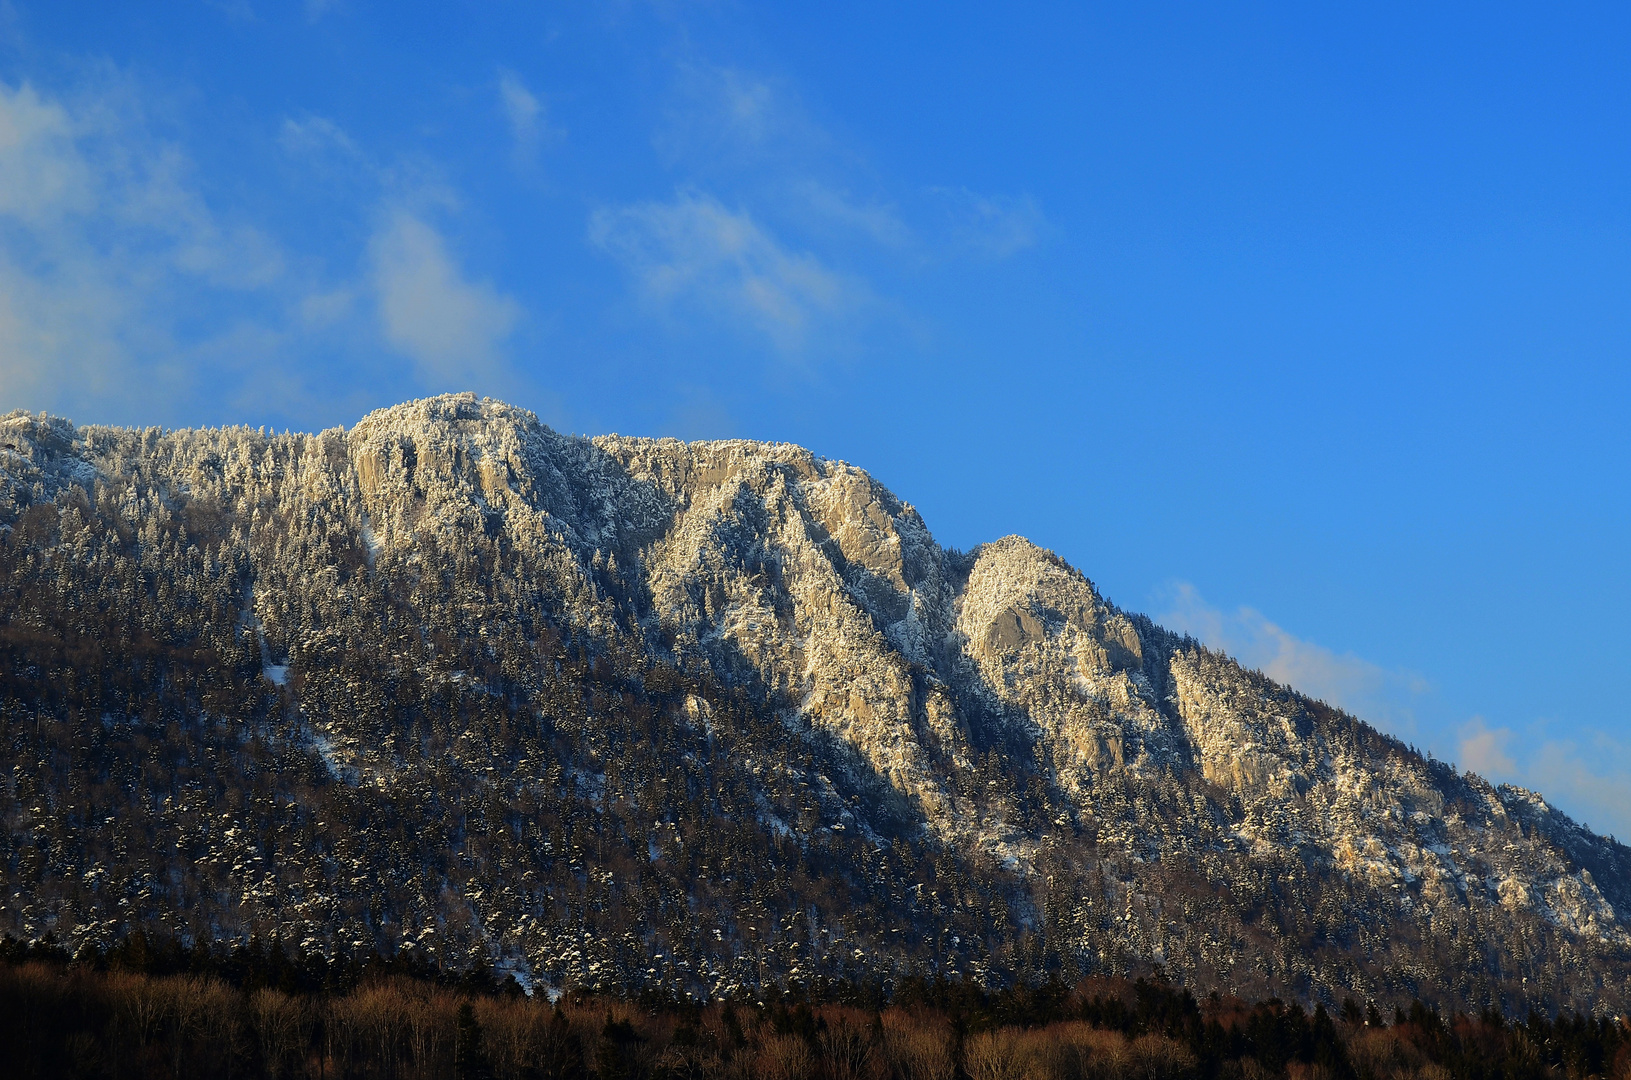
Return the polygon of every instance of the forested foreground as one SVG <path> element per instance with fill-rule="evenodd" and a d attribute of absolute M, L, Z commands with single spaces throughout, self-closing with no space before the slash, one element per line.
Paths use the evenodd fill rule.
<path fill-rule="evenodd" d="M 453 976 L 403 961 L 334 965 L 257 947 L 222 953 L 150 945 L 139 937 L 102 956 L 72 961 L 52 948 L 0 945 L 0 1069 L 15 1077 L 470 1078 L 564 1080 L 1186 1080 L 1524 1080 L 1532 1078 L 1631 1080 L 1631 1037 L 1623 1018 L 1530 1015 L 1519 1023 L 1494 1013 L 1444 1016 L 1419 1002 L 1388 1014 L 1349 999 L 1336 1015 L 1274 1000 L 1254 1004 L 1210 994 L 1203 1002 L 1161 980 L 1090 980 L 1072 988 L 1056 983 L 989 994 L 965 983 L 904 982 L 886 999 L 880 987 L 828 986 L 768 1000 L 701 1004 L 567 994 L 552 1003 L 482 969 Z"/>

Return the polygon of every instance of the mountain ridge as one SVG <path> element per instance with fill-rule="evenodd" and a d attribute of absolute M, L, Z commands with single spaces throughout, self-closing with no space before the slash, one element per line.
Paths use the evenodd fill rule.
<path fill-rule="evenodd" d="M 372 412 L 348 430 L 271 437 L 251 429 L 121 430 L 17 413 L 0 420 L 4 708 L 9 750 L 3 919 L 15 934 L 100 942 L 139 926 L 227 937 L 259 932 L 323 949 L 416 947 L 453 963 L 480 957 L 546 985 L 660 985 L 714 995 L 803 978 L 898 978 L 913 972 L 991 981 L 1162 969 L 1197 986 L 1315 998 L 1433 994 L 1451 1003 L 1599 1007 L 1631 1001 L 1631 850 L 1585 831 L 1531 791 L 1487 784 L 1111 603 L 1064 559 L 1013 536 L 961 553 L 939 547 L 916 511 L 860 469 L 785 443 L 562 436 L 503 402 L 451 394 Z M 370 822 L 348 838 L 335 819 Z"/>

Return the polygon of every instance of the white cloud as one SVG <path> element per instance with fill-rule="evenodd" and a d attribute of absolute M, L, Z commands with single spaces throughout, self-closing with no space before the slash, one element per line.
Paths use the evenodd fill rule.
<path fill-rule="evenodd" d="M 1590 743 L 1585 748 L 1572 739 L 1544 739 L 1525 760 L 1518 774 L 1524 785 L 1542 792 L 1574 816 L 1592 824 L 1598 832 L 1609 832 L 1631 842 L 1631 748 L 1604 733 L 1592 731 L 1581 733 Z"/>
<path fill-rule="evenodd" d="M 748 142 L 761 143 L 775 134 L 786 133 L 796 116 L 767 81 L 735 69 L 724 69 L 714 73 L 713 86 L 720 120 L 733 135 Z"/>
<path fill-rule="evenodd" d="M 428 382 L 441 386 L 468 386 L 471 379 L 490 376 L 500 367 L 502 347 L 521 315 L 519 304 L 487 283 L 467 281 L 440 233 L 425 221 L 404 209 L 390 213 L 371 242 L 373 276 L 381 328 L 387 342 L 416 361 L 420 375 Z"/>
<path fill-rule="evenodd" d="M 154 327 L 142 327 L 139 308 L 128 295 L 93 271 L 66 283 L 62 271 L 31 274 L 10 257 L 0 258 L 0 407 L 45 407 L 57 409 L 105 400 L 122 385 L 130 384 L 133 398 L 145 398 L 155 384 L 131 378 L 130 331 L 161 337 Z M 93 269 L 79 262 L 67 274 Z"/>
<path fill-rule="evenodd" d="M 811 155 L 831 143 L 824 131 L 810 121 L 783 90 L 778 90 L 767 80 L 743 70 L 685 63 L 680 67 L 665 125 L 654 137 L 656 148 L 666 159 L 711 168 L 725 162 L 740 165 L 770 156 L 798 158 Z"/>
<path fill-rule="evenodd" d="M 206 0 L 206 4 L 235 20 L 243 22 L 255 21 L 256 17 L 254 10 L 247 0 Z"/>
<path fill-rule="evenodd" d="M 788 249 L 745 211 L 732 211 L 710 196 L 684 191 L 669 202 L 646 202 L 620 208 L 598 210 L 590 220 L 590 240 L 622 263 L 636 278 L 649 298 L 660 304 L 690 301 L 727 320 L 747 323 L 787 353 L 801 350 L 816 331 L 857 314 L 872 305 L 865 287 L 828 268 L 813 254 Z"/>
<path fill-rule="evenodd" d="M 1191 634 L 1209 646 L 1227 652 L 1238 661 L 1304 693 L 1339 706 L 1365 720 L 1394 731 L 1414 726 L 1414 704 L 1429 688 L 1423 677 L 1410 672 L 1386 669 L 1351 653 L 1338 654 L 1327 648 L 1291 635 L 1252 607 L 1241 606 L 1231 613 L 1207 604 L 1192 584 L 1176 583 L 1168 610 L 1156 620 L 1174 631 Z"/>
<path fill-rule="evenodd" d="M 90 171 L 75 144 L 75 133 L 68 113 L 59 103 L 44 101 L 31 86 L 24 84 L 13 93 L 0 85 L 0 214 L 15 218 L 26 225 L 37 226 L 68 213 L 86 211 L 94 204 Z"/>
<path fill-rule="evenodd" d="M 330 197 L 362 201 L 376 198 L 389 174 L 352 137 L 345 129 L 327 117 L 309 114 L 300 118 L 284 118 L 276 142 L 295 168 L 303 186 L 310 183 Z"/>
<path fill-rule="evenodd" d="M 1457 760 L 1462 767 L 1492 779 L 1509 779 L 1517 774 L 1517 766 L 1509 752 L 1513 738 L 1512 730 L 1505 728 L 1489 728 L 1482 717 L 1475 716 L 1460 728 Z"/>
<path fill-rule="evenodd" d="M 1036 200 L 1031 196 L 982 195 L 963 187 L 953 188 L 930 188 L 930 192 L 941 204 L 948 220 L 951 238 L 959 246 L 973 253 L 996 259 L 1006 258 L 1037 243 L 1046 227 L 1046 221 Z"/>
<path fill-rule="evenodd" d="M 679 62 L 662 123 L 654 135 L 654 146 L 668 164 L 686 176 L 686 190 L 705 189 L 725 198 L 733 214 L 790 254 L 770 233 L 795 234 L 814 251 L 797 257 L 836 280 L 832 265 L 863 266 L 883 255 L 919 266 L 969 260 L 1004 260 L 1043 241 L 1050 229 L 1039 202 L 1032 194 L 985 194 L 960 186 L 918 188 L 895 198 L 859 146 L 802 99 L 796 84 L 772 75 L 692 60 Z M 726 258 L 670 258 L 652 252 L 652 243 L 628 244 L 629 223 L 610 229 L 606 213 L 597 216 L 597 242 L 611 239 L 626 263 L 640 266 L 652 297 L 660 271 L 681 268 L 676 276 L 697 284 L 694 294 L 711 298 L 711 307 L 769 334 L 784 351 L 796 347 L 820 302 L 786 302 L 795 289 L 770 288 L 762 306 L 742 295 L 741 283 L 763 284 L 774 275 L 747 273 L 732 277 L 718 273 Z M 671 204 L 641 204 L 643 234 L 678 233 L 678 218 L 699 226 L 719 217 L 717 199 L 683 195 Z M 849 298 L 871 294 L 847 281 Z M 690 243 L 688 250 L 706 251 L 705 243 Z M 913 321 L 896 311 L 897 324 Z M 656 210 L 666 211 L 666 221 L 656 221 Z M 704 262 L 716 273 L 702 272 Z"/>
<path fill-rule="evenodd" d="M 1623 839 L 1631 837 L 1631 747 L 1600 731 L 1583 730 L 1574 738 L 1550 738 L 1545 724 L 1538 724 L 1525 733 L 1506 727 L 1489 727 L 1481 717 L 1475 717 L 1460 729 L 1459 760 L 1464 767 L 1494 781 L 1511 782 L 1541 792 L 1555 805 L 1601 832 L 1610 832 Z"/>
<path fill-rule="evenodd" d="M 353 290 L 347 286 L 329 291 L 312 293 L 301 298 L 296 305 L 297 315 L 304 326 L 314 329 L 326 328 L 341 323 L 353 312 L 357 298 Z"/>
<path fill-rule="evenodd" d="M 129 189 L 123 214 L 127 224 L 170 236 L 176 267 L 219 287 L 229 289 L 256 289 L 270 284 L 283 273 L 283 257 L 277 245 L 259 229 L 247 223 L 223 224 L 190 182 L 190 163 L 178 149 L 167 146 L 150 156 L 142 182 Z"/>
<path fill-rule="evenodd" d="M 347 157 L 356 158 L 361 156 L 358 147 L 348 134 L 338 125 L 323 116 L 308 116 L 300 120 L 286 117 L 280 130 L 279 143 L 286 152 L 298 155 L 317 155 L 337 152 Z"/>
<path fill-rule="evenodd" d="M 1188 633 L 1282 683 L 1342 707 L 1362 719 L 1402 735 L 1415 727 L 1415 709 L 1431 688 L 1421 676 L 1407 671 L 1387 669 L 1350 653 L 1342 654 L 1293 636 L 1249 606 L 1226 612 L 1205 602 L 1193 585 L 1178 583 L 1166 611 L 1156 621 L 1176 631 Z M 1589 822 L 1599 830 L 1631 838 L 1631 748 L 1603 733 L 1583 730 L 1574 738 L 1552 738 L 1542 724 L 1526 732 L 1489 724 L 1475 715 L 1454 733 L 1455 760 L 1464 768 L 1495 782 L 1513 782 L 1537 791 L 1572 816 Z"/>
<path fill-rule="evenodd" d="M 411 161 L 386 168 L 372 159 L 341 127 L 321 116 L 309 116 L 300 120 L 286 119 L 279 137 L 282 148 L 320 174 L 346 181 L 359 199 L 378 202 L 377 221 L 367 245 L 365 279 L 313 289 L 292 309 L 296 321 L 305 331 L 329 333 L 343 328 L 372 301 L 377 332 L 391 350 L 413 360 L 413 381 L 435 388 L 481 389 L 496 392 L 512 387 L 513 374 L 505 360 L 505 343 L 523 314 L 521 306 L 490 283 L 470 278 L 432 220 L 438 215 L 457 213 L 461 205 L 456 193 L 440 179 L 432 162 Z M 537 104 L 517 81 L 512 93 L 516 121 L 524 125 L 539 119 Z"/>
<path fill-rule="evenodd" d="M 777 110 L 777 96 L 768 81 L 736 69 L 720 69 L 712 72 L 714 87 L 726 121 L 751 138 L 764 138 L 770 119 Z"/>
<path fill-rule="evenodd" d="M 814 180 L 806 180 L 793 184 L 793 194 L 818 217 L 865 236 L 882 247 L 898 250 L 905 249 L 913 243 L 914 238 L 911 230 L 900 217 L 894 207 L 876 202 L 861 202 L 846 192 Z"/>
<path fill-rule="evenodd" d="M 333 181 L 342 215 L 377 215 L 372 241 L 288 258 L 279 242 L 228 203 L 214 199 L 187 152 L 167 132 L 177 117 L 136 81 L 104 65 L 68 92 L 48 93 L 31 84 L 0 84 L 0 408 L 48 409 L 83 421 L 170 422 L 198 419 L 200 405 L 237 401 L 302 422 L 331 423 L 351 401 L 373 401 L 386 385 L 395 393 L 483 380 L 483 388 L 500 392 L 513 373 L 503 365 L 502 345 L 521 314 L 516 303 L 489 285 L 469 279 L 431 222 L 431 209 L 453 207 L 452 194 L 421 177 L 381 168 L 332 120 L 311 116 L 285 121 L 275 137 L 283 150 L 309 174 Z M 331 260 L 345 267 L 337 278 L 325 268 Z"/>
<path fill-rule="evenodd" d="M 0 404 L 128 416 L 144 408 L 150 416 L 164 415 L 164 404 L 190 389 L 198 373 L 189 366 L 176 328 L 225 296 L 261 291 L 283 279 L 284 260 L 278 245 L 250 224 L 223 219 L 205 200 L 184 152 L 152 133 L 141 111 L 138 93 L 129 83 L 116 81 L 66 100 L 49 97 L 27 83 L 13 88 L 0 83 Z"/>
<path fill-rule="evenodd" d="M 540 142 L 546 131 L 544 106 L 516 73 L 502 69 L 498 86 L 500 103 L 512 133 L 518 158 L 524 161 L 529 160 L 536 154 Z"/>

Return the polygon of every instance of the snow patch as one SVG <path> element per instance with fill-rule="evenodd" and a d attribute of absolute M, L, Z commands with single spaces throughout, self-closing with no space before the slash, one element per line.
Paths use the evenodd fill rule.
<path fill-rule="evenodd" d="M 364 546 L 366 563 L 371 569 L 374 565 L 376 560 L 383 549 L 384 545 L 374 532 L 371 521 L 365 513 L 360 531 L 360 536 Z"/>

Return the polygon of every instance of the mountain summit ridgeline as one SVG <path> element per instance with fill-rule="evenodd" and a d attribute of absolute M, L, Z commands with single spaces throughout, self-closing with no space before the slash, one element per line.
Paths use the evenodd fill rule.
<path fill-rule="evenodd" d="M 1448 1005 L 1598 1009 L 1631 1005 L 1631 850 L 1579 827 L 1536 794 L 1458 773 L 1347 715 L 1113 605 L 1060 557 L 1014 536 L 963 553 L 938 546 L 917 513 L 862 471 L 787 444 L 564 437 L 504 403 L 459 394 L 408 403 L 316 435 L 89 427 L 22 412 L 0 419 L 0 721 L 6 758 L 0 788 L 0 932 L 103 947 L 137 930 L 195 940 L 270 939 L 325 954 L 402 950 L 445 965 L 487 964 L 541 986 L 725 996 L 793 982 L 953 977 L 992 983 L 1160 970 L 1194 988 L 1309 999 L 1438 1000 Z"/>

